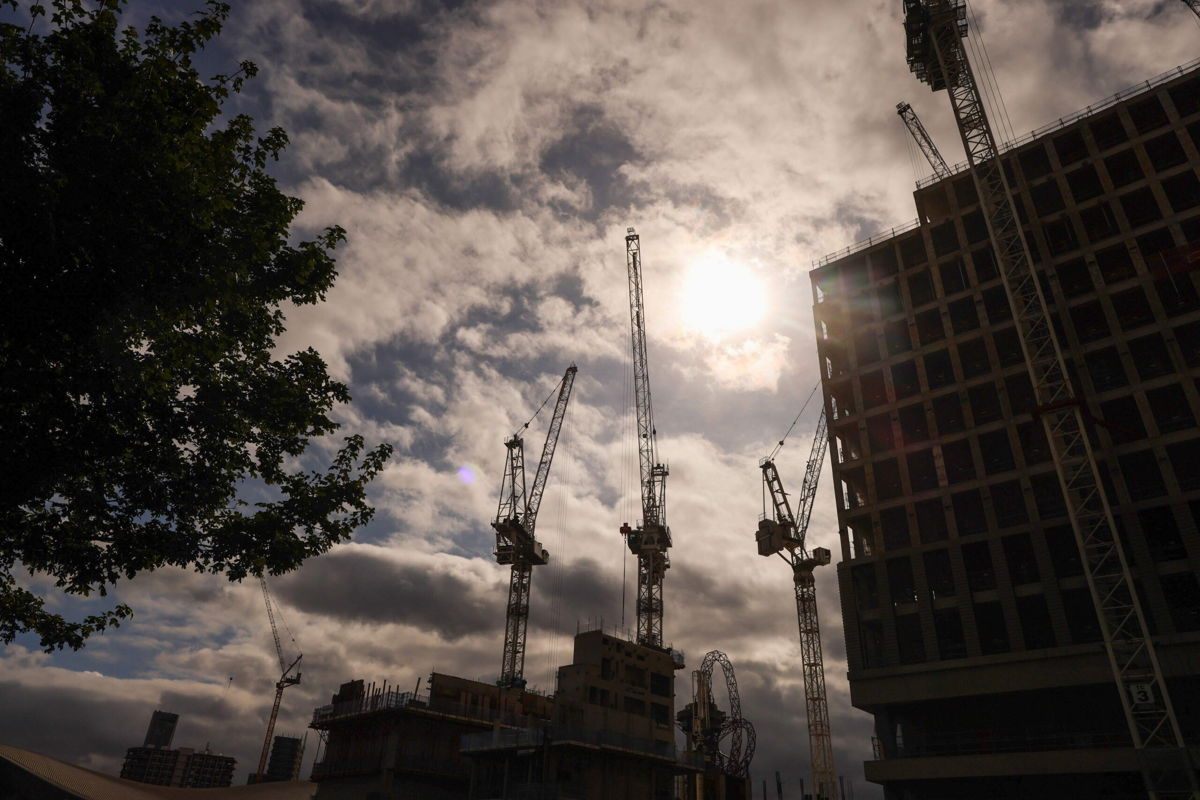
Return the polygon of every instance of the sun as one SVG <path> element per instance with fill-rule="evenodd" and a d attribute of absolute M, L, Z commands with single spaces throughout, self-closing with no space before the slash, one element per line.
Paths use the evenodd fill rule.
<path fill-rule="evenodd" d="M 762 320 L 767 310 L 767 293 L 764 281 L 748 266 L 731 260 L 722 253 L 710 251 L 701 256 L 689 269 L 684 278 L 682 296 L 682 322 L 685 329 L 713 340 L 719 340 L 752 327 Z"/>

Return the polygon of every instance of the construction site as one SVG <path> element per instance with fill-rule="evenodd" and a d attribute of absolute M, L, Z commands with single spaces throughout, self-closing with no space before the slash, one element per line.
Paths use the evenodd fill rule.
<path fill-rule="evenodd" d="M 971 44 L 965 0 L 903 0 L 908 67 L 930 89 L 947 95 L 968 161 L 951 167 L 908 102 L 895 110 L 932 172 L 914 191 L 917 220 L 818 261 L 811 274 L 821 404 L 804 473 L 789 493 L 776 463 L 784 440 L 760 462 L 764 507 L 753 536 L 759 556 L 786 561 L 794 583 L 807 727 L 792 743 L 798 761 L 807 755 L 807 800 L 845 800 L 853 795 L 835 764 L 816 597 L 817 568 L 835 563 L 833 552 L 805 540 L 826 455 L 830 457 L 841 547 L 837 568 L 853 705 L 874 717 L 873 755 L 864 773 L 891 800 L 1038 798 L 1198 798 L 1195 743 L 1200 735 L 1200 437 L 1200 306 L 1195 279 L 1200 253 L 1200 61 L 1178 68 L 1023 137 L 1000 140 L 984 99 L 996 81 Z M 510 570 L 499 678 L 494 684 L 436 673 L 410 691 L 351 679 L 312 715 L 321 743 L 312 775 L 319 798 L 751 800 L 756 730 L 741 708 L 732 658 L 715 648 L 690 666 L 664 635 L 665 589 L 674 539 L 667 521 L 667 466 L 658 449 L 651 391 L 641 239 L 630 227 L 625 240 L 641 518 L 618 527 L 637 564 L 635 636 L 585 625 L 549 694 L 528 689 L 524 670 L 532 575 L 553 562 L 538 537 L 537 520 L 578 371 L 573 363 L 530 420 L 505 440 L 505 465 L 495 518 L 495 562 Z M 267 742 L 285 689 L 299 682 L 299 655 L 289 662 L 275 633 L 280 672 Z M 547 408 L 546 433 L 531 480 L 527 480 L 524 436 Z"/>
<path fill-rule="evenodd" d="M 778 464 L 783 441 L 760 460 L 763 515 L 745 521 L 745 548 L 755 548 L 771 581 L 793 584 L 807 728 L 790 732 L 788 745 L 806 778 L 787 800 L 854 800 L 845 776 L 865 777 L 886 800 L 1200 799 L 1200 285 L 1200 59 L 1022 136 L 1006 136 L 965 0 L 903 0 L 907 67 L 929 90 L 946 95 L 967 161 L 950 165 L 909 102 L 895 109 L 931 174 L 914 187 L 915 220 L 816 261 L 809 275 L 820 376 L 791 430 L 813 440 L 802 470 L 785 483 Z M 672 548 L 689 546 L 667 523 L 668 462 L 659 452 L 646 339 L 655 309 L 646 308 L 641 237 L 630 227 L 624 239 L 640 517 L 612 522 L 636 562 L 636 632 L 582 624 L 548 691 L 531 689 L 524 673 L 533 575 L 556 569 L 537 525 L 579 370 L 573 363 L 529 420 L 506 438 L 492 554 L 509 577 L 496 682 L 433 673 L 412 687 L 351 674 L 310 717 L 317 755 L 310 775 L 296 775 L 304 747 L 274 736 L 286 690 L 301 683 L 301 657 L 263 578 L 261 587 L 280 671 L 252 783 L 271 775 L 312 780 L 317 800 L 629 800 L 784 800 L 778 776 L 754 773 L 755 716 L 771 709 L 742 708 L 735 672 L 738 652 L 683 653 L 673 648 L 667 628 Z M 872 758 L 864 764 L 836 764 L 817 599 L 818 580 L 838 584 L 851 705 L 873 718 Z M 840 553 L 812 544 L 807 531 L 820 493 L 835 499 Z M 157 711 L 146 746 L 130 757 L 129 774 L 171 751 Z M 526 470 L 525 444 L 533 423 L 545 430 L 531 471 Z M 1178 13 L 1200 15 L 1200 0 L 1182 0 Z"/>

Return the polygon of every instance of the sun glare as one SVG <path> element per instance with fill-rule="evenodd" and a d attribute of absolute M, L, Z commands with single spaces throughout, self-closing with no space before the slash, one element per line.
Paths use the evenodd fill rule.
<path fill-rule="evenodd" d="M 766 287 L 762 279 L 746 266 L 729 260 L 722 254 L 710 252 L 695 263 L 685 276 L 682 298 L 682 312 L 684 328 L 712 339 L 719 339 L 754 326 L 764 317 L 767 305 Z"/>

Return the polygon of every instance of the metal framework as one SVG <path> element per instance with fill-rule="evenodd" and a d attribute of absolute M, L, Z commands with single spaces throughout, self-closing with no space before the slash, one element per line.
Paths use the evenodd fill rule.
<path fill-rule="evenodd" d="M 908 102 L 901 102 L 896 105 L 897 112 L 938 178 L 944 178 L 951 176 L 951 170 L 944 159 L 914 110 Z"/>
<path fill-rule="evenodd" d="M 298 670 L 293 676 L 291 671 L 298 666 L 303 654 L 298 655 L 289 665 L 286 661 L 274 614 L 273 605 L 265 578 L 260 575 L 260 582 L 281 673 L 280 678 L 275 685 L 275 694 L 256 774 L 255 782 L 263 782 L 271 744 L 284 690 L 301 682 L 301 674 Z"/>
<path fill-rule="evenodd" d="M 1184 3 L 1200 18 L 1200 0 L 1183 0 Z"/>
<path fill-rule="evenodd" d="M 935 91 L 946 88 L 974 179 L 1037 399 L 1035 414 L 1043 421 L 1087 577 L 1110 665 L 1150 798 L 1200 798 L 1200 792 L 1146 622 L 1086 433 L 1082 406 L 1071 385 L 1024 237 L 1014 214 L 1010 188 L 1001 166 L 997 146 L 963 43 L 967 27 L 964 0 L 904 0 L 909 68 Z"/>
<path fill-rule="evenodd" d="M 767 557 L 779 553 L 792 568 L 800 638 L 813 787 L 817 798 L 836 798 L 835 769 L 823 666 L 823 659 L 814 574 L 814 568 L 831 563 L 831 552 L 825 548 L 814 548 L 810 554 L 806 547 L 806 533 L 813 509 L 821 468 L 828 445 L 827 420 L 822 409 L 808 461 L 795 516 L 773 460 L 768 458 L 761 461 L 765 493 L 770 495 L 773 515 L 761 519 L 757 536 L 759 554 Z"/>
<path fill-rule="evenodd" d="M 642 519 L 636 528 L 624 523 L 619 531 L 625 536 L 629 549 L 638 559 L 637 638 L 641 645 L 663 648 L 663 602 L 662 591 L 664 574 L 670 565 L 667 551 L 671 546 L 671 536 L 666 521 L 666 478 L 669 472 L 667 466 L 658 461 L 649 378 L 642 285 L 642 267 L 639 235 L 632 228 L 627 228 L 626 248 L 631 327 L 632 353 L 639 453 Z"/>
<path fill-rule="evenodd" d="M 536 520 L 577 370 L 573 363 L 565 372 L 558 386 L 557 400 L 532 486 L 527 493 L 524 458 L 523 437 L 518 433 L 506 440 L 507 458 L 496 518 L 492 525 L 496 532 L 496 556 L 498 564 L 511 564 L 510 586 L 507 605 L 504 648 L 498 685 L 507 688 L 523 688 L 526 683 L 523 677 L 532 571 L 533 567 L 546 564 L 550 555 L 535 538 Z"/>
<path fill-rule="evenodd" d="M 692 749 L 701 751 L 707 763 L 715 765 L 724 773 L 734 777 L 747 778 L 756 746 L 756 734 L 753 725 L 742 717 L 739 693 L 732 663 L 722 651 L 713 650 L 706 654 L 699 669 L 693 673 L 694 695 L 690 735 Z M 729 714 L 722 714 L 716 708 L 712 693 L 712 673 L 718 663 L 723 671 L 730 707 Z M 728 740 L 728 751 L 724 754 L 720 748 L 724 740 Z"/>

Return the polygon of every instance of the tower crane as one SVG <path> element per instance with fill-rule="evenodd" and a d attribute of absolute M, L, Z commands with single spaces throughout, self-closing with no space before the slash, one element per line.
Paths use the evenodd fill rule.
<path fill-rule="evenodd" d="M 260 583 L 272 633 L 281 673 L 279 680 L 275 684 L 275 696 L 266 731 L 255 780 L 260 783 L 264 780 L 267 763 L 276 723 L 284 690 L 301 682 L 301 673 L 297 670 L 303 654 L 298 654 L 290 664 L 286 661 L 277 626 L 272 601 L 265 577 L 259 576 Z"/>
<path fill-rule="evenodd" d="M 1200 0 L 1183 0 L 1184 3 L 1200 18 Z"/>
<path fill-rule="evenodd" d="M 1044 425 L 1100 625 L 1107 656 L 1149 797 L 1155 800 L 1170 798 L 1200 798 L 1200 790 L 1150 635 L 1084 425 L 1084 408 L 1071 383 L 1024 237 L 1014 213 L 1011 190 L 1001 166 L 997 144 L 962 40 L 967 34 L 965 0 L 904 0 L 907 61 L 913 73 L 935 91 L 946 89 L 976 186 L 1038 404 L 1034 412 Z"/>
<path fill-rule="evenodd" d="M 642 266 L 639 236 L 631 226 L 627 231 L 626 246 L 632 349 L 639 458 L 642 520 L 635 529 L 625 522 L 620 529 L 631 552 L 638 557 L 637 638 L 640 645 L 663 648 L 663 602 L 662 591 L 664 574 L 670 563 L 667 551 L 671 546 L 671 535 L 666 523 L 666 479 L 669 472 L 666 465 L 658 461 L 648 368 L 642 283 Z"/>
<path fill-rule="evenodd" d="M 938 178 L 950 177 L 951 171 L 935 144 L 910 104 L 902 101 L 896 105 L 897 112 Z"/>
<path fill-rule="evenodd" d="M 576 365 L 570 364 L 559 383 L 557 400 L 532 486 L 527 493 L 524 462 L 523 439 L 519 431 L 506 441 L 507 457 L 496 518 L 492 525 L 496 532 L 496 559 L 499 564 L 511 566 L 503 658 L 498 685 L 504 688 L 522 688 L 527 684 L 523 676 L 532 569 L 548 562 L 549 554 L 535 538 L 536 520 L 577 370 Z"/>
<path fill-rule="evenodd" d="M 759 554 L 766 557 L 779 554 L 792 568 L 800 637 L 812 776 L 816 798 L 836 798 L 835 771 L 823 667 L 823 660 L 814 575 L 814 568 L 831 563 L 831 553 L 827 548 L 819 547 L 807 550 L 806 534 L 813 508 L 821 469 L 828 443 L 826 416 L 822 409 L 807 465 L 795 515 L 783 486 L 772 456 L 760 461 L 764 485 L 764 502 L 767 494 L 773 503 L 770 516 L 765 511 L 756 535 Z"/>

